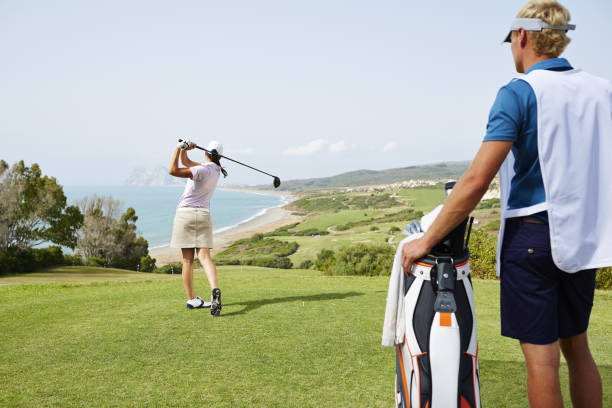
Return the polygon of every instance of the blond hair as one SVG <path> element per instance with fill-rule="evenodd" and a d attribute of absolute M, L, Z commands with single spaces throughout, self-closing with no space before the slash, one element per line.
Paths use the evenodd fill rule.
<path fill-rule="evenodd" d="M 571 17 L 569 11 L 555 0 L 531 0 L 517 13 L 517 18 L 538 18 L 551 25 L 563 25 L 568 23 Z M 561 55 L 571 40 L 564 31 L 553 29 L 544 29 L 540 32 L 528 32 L 527 34 L 532 44 L 534 51 L 539 55 L 544 55 L 555 58 Z"/>

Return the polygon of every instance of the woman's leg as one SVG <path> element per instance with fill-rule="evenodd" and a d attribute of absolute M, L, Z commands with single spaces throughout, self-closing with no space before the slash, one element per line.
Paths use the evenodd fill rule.
<path fill-rule="evenodd" d="M 182 277 L 185 289 L 189 300 L 193 299 L 195 298 L 194 291 L 193 267 L 194 253 L 194 248 L 182 248 L 183 265 L 182 268 Z"/>
<path fill-rule="evenodd" d="M 199 248 L 197 254 L 198 258 L 203 266 L 208 280 L 210 285 L 211 290 L 218 287 L 217 274 L 216 266 L 213 261 L 211 257 L 209 248 Z"/>

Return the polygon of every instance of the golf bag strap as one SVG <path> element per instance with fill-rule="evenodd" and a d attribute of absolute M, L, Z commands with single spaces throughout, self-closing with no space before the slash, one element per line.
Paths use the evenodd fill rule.
<path fill-rule="evenodd" d="M 416 261 L 412 266 L 412 274 L 417 278 L 425 280 L 430 280 L 431 276 L 430 272 L 433 266 L 423 263 Z M 457 271 L 457 280 L 466 279 L 470 274 L 469 261 L 466 261 L 459 264 L 454 265 Z"/>

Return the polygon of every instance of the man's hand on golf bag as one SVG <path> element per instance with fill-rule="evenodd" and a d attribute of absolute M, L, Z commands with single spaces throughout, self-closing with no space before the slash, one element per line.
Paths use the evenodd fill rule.
<path fill-rule="evenodd" d="M 405 275 L 411 274 L 411 267 L 414 262 L 428 254 L 431 250 L 432 246 L 428 244 L 424 238 L 419 238 L 404 244 L 402 250 L 402 265 Z"/>

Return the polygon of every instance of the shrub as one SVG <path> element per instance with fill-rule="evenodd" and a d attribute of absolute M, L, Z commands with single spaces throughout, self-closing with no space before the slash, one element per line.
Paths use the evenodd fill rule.
<path fill-rule="evenodd" d="M 349 222 L 343 225 L 339 225 L 334 228 L 338 231 L 343 231 L 352 228 L 360 226 L 368 225 L 374 223 L 384 223 L 400 221 L 401 222 L 408 222 L 409 220 L 422 218 L 423 214 L 421 211 L 416 211 L 413 209 L 408 208 L 399 211 L 395 213 L 387 214 L 379 217 L 366 219 L 365 220 Z M 368 216 L 365 213 L 364 216 Z"/>
<path fill-rule="evenodd" d="M 51 246 L 47 248 L 39 248 L 33 249 L 33 253 L 36 267 L 45 267 L 61 265 L 64 263 L 64 257 L 61 248 L 58 246 Z"/>
<path fill-rule="evenodd" d="M 295 206 L 307 211 L 327 211 L 345 209 L 350 208 L 346 205 L 339 199 L 335 197 L 319 197 L 317 198 L 304 198 L 297 200 L 292 203 L 292 206 Z"/>
<path fill-rule="evenodd" d="M 379 229 L 380 228 L 376 226 L 372 226 L 370 229 L 370 231 L 378 231 Z"/>
<path fill-rule="evenodd" d="M 285 257 L 277 257 L 274 256 L 270 257 L 258 257 L 252 258 L 248 264 L 250 265 L 263 267 L 284 269 L 288 269 L 292 268 L 293 264 L 292 264 L 291 260 Z"/>
<path fill-rule="evenodd" d="M 363 243 L 354 245 L 342 247 L 335 256 L 335 260 L 326 272 L 332 275 L 352 275 L 371 276 L 386 275 L 390 273 L 393 263 L 395 252 L 395 248 L 389 245 L 383 244 L 366 244 Z"/>
<path fill-rule="evenodd" d="M 86 263 L 87 266 L 103 267 L 106 266 L 106 261 L 104 258 L 96 257 L 87 258 Z"/>
<path fill-rule="evenodd" d="M 178 274 L 182 274 L 182 264 L 180 263 L 175 263 L 173 264 L 168 264 L 154 270 L 155 273 Z"/>
<path fill-rule="evenodd" d="M 33 250 L 29 248 L 10 247 L 4 250 L 0 250 L 0 274 L 15 274 L 31 272 L 35 269 L 36 265 Z"/>
<path fill-rule="evenodd" d="M 140 269 L 138 269 L 142 272 L 153 272 L 155 268 L 156 259 L 152 258 L 148 255 L 141 257 L 140 262 Z"/>
<path fill-rule="evenodd" d="M 215 258 L 215 264 L 220 266 L 225 265 L 239 265 L 241 264 L 241 260 L 238 258 L 221 258 L 219 259 Z"/>
<path fill-rule="evenodd" d="M 389 230 L 389 234 L 395 234 L 393 233 L 398 232 L 402 230 L 400 228 L 396 226 L 392 226 Z"/>
<path fill-rule="evenodd" d="M 309 228 L 304 230 L 298 231 L 290 231 L 294 228 L 300 223 L 295 223 L 290 225 L 289 225 L 278 228 L 271 232 L 265 234 L 261 237 L 286 236 L 306 236 L 323 235 L 327 235 L 330 233 L 326 230 L 320 230 L 316 228 Z"/>
<path fill-rule="evenodd" d="M 596 278 L 596 289 L 603 289 L 607 290 L 612 289 L 612 267 L 608 267 L 606 268 L 602 268 L 598 270 Z"/>
<path fill-rule="evenodd" d="M 314 264 L 315 263 L 311 260 L 306 260 L 301 262 L 298 268 L 301 269 L 310 269 Z"/>
<path fill-rule="evenodd" d="M 83 265 L 83 261 L 81 257 L 76 255 L 64 255 L 63 258 L 63 265 L 68 265 L 81 266 Z"/>
<path fill-rule="evenodd" d="M 320 230 L 316 228 L 311 228 L 296 232 L 292 235 L 299 236 L 307 236 L 324 235 L 328 235 L 329 233 L 328 231 L 324 230 Z"/>
<path fill-rule="evenodd" d="M 334 251 L 327 249 L 323 249 L 318 253 L 314 264 L 314 268 L 323 272 L 327 272 L 333 263 L 335 259 L 334 255 Z"/>
<path fill-rule="evenodd" d="M 251 258 L 263 255 L 268 255 L 280 257 L 286 257 L 296 252 L 299 246 L 296 242 L 281 241 L 273 238 L 265 238 L 263 234 L 256 234 L 249 238 L 240 240 L 235 242 L 225 250 L 215 256 L 215 261 L 221 261 L 225 259 L 239 257 L 240 259 L 247 258 Z"/>
<path fill-rule="evenodd" d="M 264 234 L 256 234 L 251 237 L 237 241 L 225 250 L 214 257 L 215 262 L 219 265 L 250 265 L 286 269 L 290 268 L 294 265 L 287 257 L 296 252 L 299 246 L 296 242 L 288 242 L 266 237 Z M 287 229 L 282 228 L 275 231 L 280 233 L 295 234 Z"/>
<path fill-rule="evenodd" d="M 481 229 L 473 229 L 471 235 L 469 245 L 471 260 L 470 259 L 471 273 L 472 277 L 486 279 L 496 279 L 495 269 L 496 261 L 496 238 L 491 236 Z"/>
<path fill-rule="evenodd" d="M 294 234 L 295 233 L 288 230 L 295 228 L 298 224 L 299 226 L 299 222 L 297 223 L 296 223 L 280 227 L 273 231 L 265 234 L 265 236 L 289 236 Z"/>

